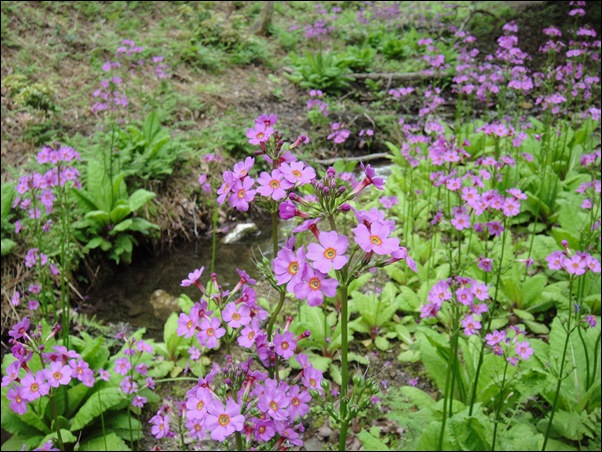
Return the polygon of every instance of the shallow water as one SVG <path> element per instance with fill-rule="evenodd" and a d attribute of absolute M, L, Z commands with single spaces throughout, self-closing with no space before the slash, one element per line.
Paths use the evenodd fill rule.
<path fill-rule="evenodd" d="M 88 303 L 93 307 L 91 313 L 96 314 L 97 318 L 107 323 L 127 322 L 136 328 L 147 328 L 147 336 L 161 340 L 165 318 L 158 318 L 150 301 L 155 290 L 162 290 L 176 298 L 181 294 L 186 294 L 193 300 L 199 300 L 200 292 L 196 286 L 181 287 L 181 281 L 187 278 L 188 274 L 202 266 L 206 267 L 200 280 L 203 285 L 211 279 L 211 240 L 203 239 L 193 243 L 183 243 L 161 256 L 135 257 L 132 265 L 120 265 L 109 275 L 105 277 L 101 287 L 88 295 Z M 218 236 L 214 273 L 218 274 L 218 281 L 224 290 L 233 288 L 240 279 L 236 269 L 243 269 L 252 277 L 257 278 L 258 276 L 253 260 L 262 251 L 272 259 L 270 229 L 258 223 L 259 233 L 236 244 L 221 244 Z"/>

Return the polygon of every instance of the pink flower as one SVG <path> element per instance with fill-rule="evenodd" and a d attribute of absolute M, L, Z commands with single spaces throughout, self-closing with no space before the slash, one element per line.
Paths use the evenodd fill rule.
<path fill-rule="evenodd" d="M 278 117 L 274 114 L 263 114 L 261 115 L 255 119 L 255 123 L 258 124 L 263 124 L 268 127 L 272 127 L 273 126 L 277 123 L 278 119 Z"/>
<path fill-rule="evenodd" d="M 50 390 L 50 385 L 45 380 L 43 371 L 38 371 L 35 376 L 28 372 L 21 380 L 21 389 L 20 394 L 25 401 L 30 402 L 35 400 L 42 396 L 47 395 Z"/>
<path fill-rule="evenodd" d="M 238 162 L 234 165 L 233 172 L 237 179 L 242 179 L 248 175 L 254 164 L 255 160 L 253 157 L 248 157 L 242 162 Z"/>
<path fill-rule="evenodd" d="M 560 270 L 563 268 L 562 265 L 564 259 L 564 255 L 561 251 L 557 251 L 559 250 L 553 252 L 545 258 L 548 263 L 548 268 L 551 270 Z"/>
<path fill-rule="evenodd" d="M 229 398 L 226 403 L 226 407 L 219 401 L 215 401 L 207 407 L 207 414 L 205 424 L 207 430 L 211 431 L 211 439 L 218 441 L 222 441 L 236 431 L 241 432 L 244 427 L 245 417 L 240 414 L 241 408 L 233 399 Z"/>
<path fill-rule="evenodd" d="M 289 406 L 290 402 L 282 390 L 281 390 L 274 384 L 270 384 L 271 380 L 266 380 L 266 383 L 264 392 L 258 399 L 257 407 L 276 421 L 282 421 L 286 420 L 288 413 L 286 409 Z"/>
<path fill-rule="evenodd" d="M 67 385 L 71 381 L 72 369 L 69 365 L 64 365 L 60 362 L 52 362 L 47 370 L 45 368 L 45 375 L 49 385 L 56 388 L 60 385 Z"/>
<path fill-rule="evenodd" d="M 203 388 L 198 388 L 194 393 L 194 395 L 189 396 L 185 404 L 187 410 L 186 414 L 189 419 L 193 419 L 202 420 L 206 415 L 208 406 L 213 402 L 213 397 L 209 391 Z"/>
<path fill-rule="evenodd" d="M 124 357 L 120 358 L 115 361 L 115 372 L 119 374 L 124 376 L 128 374 L 129 370 L 131 370 L 132 366 L 128 358 Z"/>
<path fill-rule="evenodd" d="M 80 381 L 86 386 L 91 387 L 94 385 L 95 380 L 93 371 L 89 367 L 88 363 L 80 359 L 72 359 L 69 364 L 73 370 L 72 376 L 76 378 Z"/>
<path fill-rule="evenodd" d="M 284 247 L 278 252 L 277 257 L 273 262 L 273 266 L 277 284 L 280 285 L 287 283 L 287 291 L 292 292 L 294 291 L 294 286 L 301 281 L 301 277 L 304 272 L 306 263 L 304 251 L 302 247 L 294 251 L 292 249 Z"/>
<path fill-rule="evenodd" d="M 362 250 L 364 250 L 366 253 L 373 252 L 379 255 L 384 255 L 396 252 L 399 248 L 399 238 L 390 238 L 390 228 L 382 222 L 378 221 L 373 221 L 369 228 L 364 224 L 359 224 L 353 231 L 355 235 L 355 240 Z"/>
<path fill-rule="evenodd" d="M 478 333 L 482 326 L 479 320 L 470 314 L 460 322 L 464 328 L 464 333 L 467 337 Z"/>
<path fill-rule="evenodd" d="M 196 328 L 198 324 L 196 320 L 191 318 L 184 313 L 180 313 L 178 321 L 178 327 L 176 332 L 179 336 L 183 336 L 186 338 L 192 337 L 195 333 Z"/>
<path fill-rule="evenodd" d="M 227 304 L 222 313 L 222 319 L 232 328 L 237 328 L 243 325 L 247 325 L 251 320 L 251 311 L 249 307 L 245 304 L 236 305 L 236 304 L 231 302 Z"/>
<path fill-rule="evenodd" d="M 370 185 L 374 185 L 378 190 L 383 190 L 384 180 L 380 177 L 376 177 L 376 173 L 374 169 L 370 165 L 364 166 L 363 162 L 361 162 L 360 165 L 365 174 L 365 176 L 361 183 L 356 186 L 350 195 L 350 199 L 355 197 L 363 191 L 366 187 Z"/>
<path fill-rule="evenodd" d="M 11 410 L 20 415 L 24 415 L 27 410 L 26 400 L 22 394 L 23 386 L 20 387 L 13 387 L 9 388 L 7 394 L 7 398 L 10 402 L 9 406 Z"/>
<path fill-rule="evenodd" d="M 294 185 L 284 178 L 280 170 L 274 169 L 271 175 L 263 171 L 257 181 L 259 185 L 256 192 L 265 197 L 270 197 L 275 200 L 279 200 L 286 197 L 286 191 Z"/>
<path fill-rule="evenodd" d="M 291 183 L 297 186 L 302 186 L 311 183 L 316 177 L 315 170 L 301 161 L 295 161 L 297 162 L 282 163 L 279 168 L 284 178 Z"/>
<path fill-rule="evenodd" d="M 283 334 L 276 334 L 273 339 L 276 354 L 277 354 L 285 359 L 287 359 L 294 355 L 294 353 L 296 346 L 295 335 L 291 332 L 286 332 Z"/>
<path fill-rule="evenodd" d="M 210 318 L 204 318 L 201 322 L 199 326 L 201 331 L 197 335 L 199 342 L 209 348 L 216 348 L 218 345 L 218 339 L 222 337 L 226 332 L 225 328 L 221 327 L 221 323 L 219 319 L 215 317 Z"/>
<path fill-rule="evenodd" d="M 338 286 L 338 281 L 335 279 L 329 278 L 324 274 L 316 270 L 309 266 L 307 266 L 300 282 L 294 286 L 294 292 L 298 299 L 307 299 L 308 305 L 311 306 L 320 306 L 323 302 L 324 296 L 332 297 L 336 294 L 336 290 Z"/>
<path fill-rule="evenodd" d="M 247 211 L 249 207 L 249 202 L 252 202 L 254 199 L 256 191 L 251 189 L 255 182 L 252 178 L 247 176 L 241 181 L 237 181 L 232 188 L 232 193 L 229 198 L 230 204 L 235 208 L 240 211 Z"/>
<path fill-rule="evenodd" d="M 308 245 L 307 257 L 313 261 L 314 268 L 326 274 L 332 269 L 339 270 L 348 262 L 349 258 L 344 254 L 348 246 L 348 240 L 346 236 L 340 235 L 334 230 L 329 232 L 320 232 L 319 237 L 319 244 L 313 243 Z"/>
<path fill-rule="evenodd" d="M 248 348 L 252 348 L 258 335 L 262 332 L 261 331 L 258 320 L 253 319 L 250 324 L 246 326 L 240 331 L 240 335 L 237 339 L 238 344 L 243 347 Z"/>
<path fill-rule="evenodd" d="M 533 348 L 531 348 L 529 343 L 528 341 L 524 341 L 522 342 L 516 342 L 515 350 L 517 355 L 520 356 L 521 359 L 525 360 L 529 358 L 534 352 Z"/>
<path fill-rule="evenodd" d="M 504 341 L 507 332 L 503 331 L 494 330 L 492 333 L 488 334 L 485 336 L 486 342 L 489 346 L 494 346 Z"/>
<path fill-rule="evenodd" d="M 199 281 L 202 275 L 204 270 L 204 266 L 203 265 L 200 269 L 196 269 L 192 272 L 188 274 L 188 279 L 186 279 L 182 280 L 181 285 L 181 286 L 186 287 L 194 284 L 195 285 L 199 285 Z"/>
<path fill-rule="evenodd" d="M 152 429 L 151 427 L 151 432 L 154 437 L 158 439 L 168 436 L 170 431 L 169 416 L 167 415 L 163 416 L 158 414 L 149 420 L 149 423 L 153 424 Z"/>
<path fill-rule="evenodd" d="M 563 266 L 569 274 L 581 275 L 585 273 L 587 269 L 584 258 L 583 260 L 581 256 L 575 255 L 569 258 L 568 257 L 563 259 Z"/>
<path fill-rule="evenodd" d="M 274 128 L 268 127 L 264 121 L 263 123 L 256 123 L 254 128 L 248 128 L 246 135 L 249 139 L 249 143 L 253 145 L 258 145 L 267 141 L 274 132 Z"/>

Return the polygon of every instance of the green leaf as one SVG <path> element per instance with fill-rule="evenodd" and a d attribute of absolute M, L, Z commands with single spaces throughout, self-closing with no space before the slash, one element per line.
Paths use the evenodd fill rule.
<path fill-rule="evenodd" d="M 379 350 L 384 351 L 388 350 L 391 346 L 390 342 L 384 337 L 382 336 L 377 336 L 374 341 L 374 342 L 376 346 Z"/>
<path fill-rule="evenodd" d="M 19 436 L 17 435 L 13 435 L 3 443 L 0 450 L 5 451 L 21 451 L 24 444 L 28 450 L 38 447 L 43 436 L 39 435 L 23 435 Z"/>
<path fill-rule="evenodd" d="M 360 440 L 365 451 L 390 451 L 389 447 L 382 441 L 378 438 L 374 436 L 370 433 L 363 429 L 362 429 L 358 435 L 357 435 Z"/>
<path fill-rule="evenodd" d="M 10 254 L 17 244 L 17 243 L 12 240 L 7 238 L 3 238 L 2 240 L 1 238 L 1 256 L 5 256 L 9 254 Z"/>
<path fill-rule="evenodd" d="M 105 339 L 101 336 L 99 336 L 94 339 L 88 339 L 84 348 L 80 353 L 83 360 L 86 361 L 91 369 L 96 370 L 102 367 L 107 363 L 110 356 L 110 353 L 105 344 Z"/>
<path fill-rule="evenodd" d="M 435 404 L 435 400 L 428 394 L 422 390 L 418 388 L 411 386 L 402 386 L 400 389 L 401 394 L 405 397 L 408 398 L 413 405 L 421 409 L 424 408 L 431 408 Z"/>
<path fill-rule="evenodd" d="M 155 193 L 143 189 L 139 189 L 131 194 L 128 200 L 129 205 L 132 212 L 135 212 L 143 206 L 149 201 L 156 197 Z"/>
<path fill-rule="evenodd" d="M 130 434 L 130 421 L 131 423 L 131 434 L 134 440 L 135 441 L 141 439 L 142 435 L 141 427 L 141 422 L 133 416 L 130 417 L 127 413 L 120 413 L 120 414 L 109 416 L 105 418 L 105 426 L 106 430 L 111 430 L 125 440 L 129 441 L 131 437 Z"/>
<path fill-rule="evenodd" d="M 105 412 L 121 403 L 124 400 L 116 387 L 111 387 L 102 389 L 96 394 L 88 399 L 73 418 L 72 425 L 72 430 L 76 431 L 81 429 L 90 423 L 102 413 L 100 412 Z"/>
<path fill-rule="evenodd" d="M 128 204 L 124 200 L 119 200 L 117 204 L 111 211 L 109 215 L 112 224 L 117 224 L 119 223 L 132 213 L 132 212 Z"/>
<path fill-rule="evenodd" d="M 64 443 L 73 443 L 77 442 L 77 438 L 68 430 L 64 429 L 60 429 L 62 439 Z M 38 447 L 42 447 L 44 443 L 48 442 L 50 440 L 57 440 L 58 436 L 56 431 L 53 431 L 41 440 Z"/>
<path fill-rule="evenodd" d="M 127 445 L 124 440 L 115 433 L 109 433 L 106 435 L 96 437 L 88 440 L 84 440 L 75 447 L 75 451 L 127 451 L 132 450 Z"/>
<path fill-rule="evenodd" d="M 117 234 L 119 232 L 123 232 L 128 230 L 134 221 L 130 218 L 122 221 L 114 226 L 112 230 L 109 233 L 109 235 L 113 236 Z"/>
<path fill-rule="evenodd" d="M 355 361 L 359 363 L 367 366 L 370 363 L 369 358 L 366 357 L 353 352 L 348 352 L 348 360 L 351 361 Z"/>

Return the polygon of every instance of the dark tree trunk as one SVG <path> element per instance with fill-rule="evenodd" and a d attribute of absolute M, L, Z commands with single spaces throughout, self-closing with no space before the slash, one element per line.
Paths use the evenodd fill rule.
<path fill-rule="evenodd" d="M 274 10 L 274 1 L 266 1 L 262 10 L 259 18 L 257 22 L 253 25 L 252 30 L 254 34 L 266 36 L 270 34 L 269 29 L 271 22 Z"/>

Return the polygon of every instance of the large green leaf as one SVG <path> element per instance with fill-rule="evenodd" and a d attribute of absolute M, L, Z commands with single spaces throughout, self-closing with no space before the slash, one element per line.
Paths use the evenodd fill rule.
<path fill-rule="evenodd" d="M 151 200 L 156 197 L 155 193 L 143 189 L 139 189 L 130 195 L 128 201 L 129 205 L 132 212 L 135 212 Z"/>
<path fill-rule="evenodd" d="M 72 430 L 76 431 L 81 429 L 90 423 L 102 413 L 117 406 L 124 400 L 117 387 L 110 387 L 101 390 L 95 395 L 87 400 L 74 417 L 72 423 Z"/>
<path fill-rule="evenodd" d="M 76 451 L 127 451 L 132 450 L 127 445 L 124 440 L 115 433 L 108 433 L 108 434 L 95 437 L 91 439 L 87 439 L 78 444 L 75 448 Z"/>

